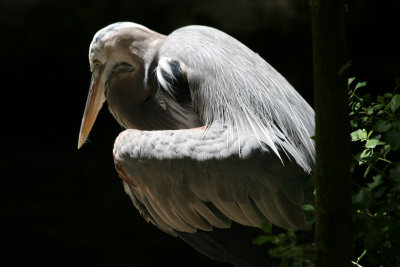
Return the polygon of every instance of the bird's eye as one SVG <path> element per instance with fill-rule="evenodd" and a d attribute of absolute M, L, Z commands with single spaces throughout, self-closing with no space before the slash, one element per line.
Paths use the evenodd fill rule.
<path fill-rule="evenodd" d="M 98 67 L 102 65 L 102 63 L 100 61 L 96 60 L 93 62 L 93 65 Z"/>

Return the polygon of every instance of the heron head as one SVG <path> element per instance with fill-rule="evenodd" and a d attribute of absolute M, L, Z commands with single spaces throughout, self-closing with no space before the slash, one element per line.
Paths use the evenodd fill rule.
<path fill-rule="evenodd" d="M 114 116 L 118 121 L 119 116 L 115 113 L 123 112 L 127 113 L 132 106 L 141 104 L 149 97 L 150 93 L 147 78 L 148 69 L 153 60 L 157 45 L 164 36 L 153 31 L 141 25 L 129 22 L 121 22 L 112 24 L 102 29 L 95 34 L 89 49 L 89 60 L 92 77 L 87 100 L 80 131 L 78 145 L 78 150 L 83 144 L 87 138 L 99 112 L 104 102 L 107 100 Z"/>

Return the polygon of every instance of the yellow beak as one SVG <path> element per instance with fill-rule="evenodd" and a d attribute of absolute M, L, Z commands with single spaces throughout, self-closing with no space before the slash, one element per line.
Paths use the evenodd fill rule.
<path fill-rule="evenodd" d="M 95 81 L 92 77 L 87 100 L 83 117 L 80 130 L 78 144 L 78 149 L 84 144 L 93 126 L 99 112 L 102 106 L 105 101 L 104 90 L 104 86 L 100 84 L 99 79 Z"/>

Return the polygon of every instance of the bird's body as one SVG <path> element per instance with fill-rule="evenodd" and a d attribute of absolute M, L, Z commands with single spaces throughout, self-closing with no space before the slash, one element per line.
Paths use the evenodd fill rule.
<path fill-rule="evenodd" d="M 201 26 L 190 26 L 179 29 L 167 36 L 161 35 L 135 23 L 115 23 L 101 30 L 96 34 L 90 47 L 89 57 L 94 78 L 90 92 L 81 129 L 80 146 L 86 138 L 104 99 L 108 102 L 110 111 L 119 123 L 128 130 L 120 134 L 114 145 L 114 157 L 117 170 L 124 182 L 125 189 L 144 218 L 169 234 L 180 237 L 205 254 L 215 259 L 228 261 L 240 266 L 258 266 L 259 262 L 246 247 L 242 238 L 251 228 L 259 228 L 264 221 L 283 228 L 297 230 L 306 228 L 306 215 L 300 205 L 312 202 L 311 192 L 304 185 L 312 172 L 314 164 L 314 146 L 310 137 L 314 135 L 314 114 L 311 108 L 282 76 L 257 54 L 227 34 L 212 28 Z"/>

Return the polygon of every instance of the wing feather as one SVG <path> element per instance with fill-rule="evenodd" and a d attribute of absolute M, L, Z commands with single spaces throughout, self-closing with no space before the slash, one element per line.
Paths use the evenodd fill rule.
<path fill-rule="evenodd" d="M 304 224 L 306 223 L 305 216 L 300 216 L 300 213 L 304 215 L 304 211 L 303 213 L 300 208 L 292 203 L 291 203 L 289 199 L 287 199 L 281 191 L 275 191 L 277 192 L 273 192 L 273 200 L 277 209 L 282 217 L 283 221 L 287 223 L 288 227 L 284 227 L 290 229 L 296 229 L 296 226 L 300 224 Z M 286 212 L 290 210 L 292 212 Z"/>
<path fill-rule="evenodd" d="M 244 216 L 236 202 L 232 201 L 223 201 L 216 197 L 212 199 L 212 203 L 225 215 L 231 219 L 244 225 L 250 226 L 251 224 L 245 216 Z"/>
<path fill-rule="evenodd" d="M 177 214 L 186 222 L 190 225 L 197 229 L 202 229 L 200 230 L 208 231 L 212 230 L 212 225 L 208 221 L 203 219 L 196 211 L 194 207 L 194 204 L 191 200 L 189 205 L 187 205 L 188 200 L 182 196 L 181 192 L 187 191 L 186 188 L 180 188 L 171 193 L 171 207 L 173 207 L 177 210 Z"/>
<path fill-rule="evenodd" d="M 261 201 L 260 205 L 264 214 L 269 221 L 278 226 L 287 229 L 293 229 L 290 225 L 284 218 L 281 214 L 282 211 L 279 209 L 275 202 L 275 199 L 273 198 L 273 194 L 269 189 L 265 188 L 264 189 L 262 193 L 260 201 Z"/>
<path fill-rule="evenodd" d="M 304 211 L 300 208 L 302 197 L 288 198 L 287 193 L 294 192 L 301 195 L 294 189 L 287 189 L 283 187 L 297 187 L 306 181 L 307 176 L 299 166 L 295 167 L 289 160 L 285 160 L 283 165 L 281 160 L 253 137 L 246 136 L 235 140 L 229 140 L 229 129 L 215 124 L 205 130 L 199 129 L 156 131 L 127 130 L 120 134 L 114 145 L 114 159 L 129 181 L 136 186 L 130 195 L 134 202 L 143 204 L 142 208 L 147 210 L 141 214 L 149 214 L 150 221 L 166 232 L 176 231 L 192 233 L 198 230 L 210 231 L 213 227 L 226 228 L 230 226 L 231 220 L 247 226 L 260 227 L 262 222 L 268 221 L 278 226 L 289 229 L 301 229 L 305 227 Z M 285 179 L 294 175 L 292 183 L 279 182 L 273 174 L 285 172 L 279 179 Z M 233 149 L 236 143 L 241 143 L 239 149 Z M 217 144 L 217 149 L 212 149 L 214 143 Z"/>
<path fill-rule="evenodd" d="M 207 207 L 205 203 L 200 200 L 199 199 L 194 207 L 195 211 L 205 219 L 209 224 L 218 228 L 226 228 L 230 227 L 231 221 L 225 216 L 219 213 L 214 213 Z M 218 216 L 218 215 L 222 215 L 223 216 Z"/>
<path fill-rule="evenodd" d="M 248 220 L 251 223 L 248 225 L 256 225 L 261 226 L 262 224 L 263 223 L 268 221 L 264 216 L 260 216 L 257 212 L 253 205 L 250 201 L 238 201 L 237 203 L 243 214 Z"/>

